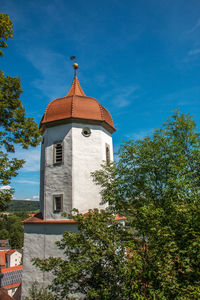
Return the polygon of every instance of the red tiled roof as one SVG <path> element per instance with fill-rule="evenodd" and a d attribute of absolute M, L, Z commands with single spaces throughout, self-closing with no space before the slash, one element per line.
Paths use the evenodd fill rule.
<path fill-rule="evenodd" d="M 8 250 L 6 254 L 7 255 L 12 255 L 15 251 L 16 253 L 16 249 L 10 249 L 12 250 Z"/>
<path fill-rule="evenodd" d="M 85 120 L 98 121 L 102 124 L 106 123 L 112 132 L 116 130 L 114 127 L 113 121 L 111 116 L 107 109 L 102 106 L 96 99 L 86 96 L 83 91 L 80 85 L 78 78 L 75 76 L 72 85 L 68 93 L 65 97 L 56 99 L 50 102 L 46 109 L 41 121 L 40 125 L 41 127 L 46 124 L 53 122 L 58 121 L 69 119 L 76 119 Z"/>
<path fill-rule="evenodd" d="M 126 217 L 122 216 L 121 217 L 118 213 L 115 218 L 115 220 L 126 220 Z"/>
<path fill-rule="evenodd" d="M 22 285 L 21 282 L 17 289 L 14 295 L 13 294 L 13 299 L 16 300 L 20 300 L 21 299 L 21 295 Z"/>
<path fill-rule="evenodd" d="M 29 217 L 31 217 L 35 215 L 36 214 L 28 214 Z"/>
<path fill-rule="evenodd" d="M 5 266 L 6 264 L 6 254 L 8 250 L 1 250 L 0 253 L 0 266 Z"/>
<path fill-rule="evenodd" d="M 82 96 L 86 96 L 81 87 L 77 76 L 75 76 L 73 80 L 72 86 L 71 87 L 67 95 L 66 94 L 66 98 L 68 96 L 75 96 L 73 95 Z"/>
<path fill-rule="evenodd" d="M 67 224 L 74 223 L 78 223 L 78 222 L 72 219 L 64 220 L 44 220 L 41 213 L 39 213 L 35 215 L 34 216 L 27 219 L 22 222 L 25 223 L 52 223 L 56 224 L 61 223 L 69 223 Z M 115 218 L 115 220 L 119 221 L 120 220 L 124 220 L 127 218 L 123 216 L 120 216 L 118 213 Z M 87 212 L 87 213 L 84 214 L 86 215 L 91 212 Z"/>
<path fill-rule="evenodd" d="M 14 288 L 20 286 L 21 282 L 19 282 L 17 283 L 12 284 L 2 287 L 7 290 L 8 290 L 12 288 Z"/>
<path fill-rule="evenodd" d="M 23 265 L 17 265 L 19 266 L 15 266 L 7 268 L 1 268 L 1 272 L 4 273 L 6 273 L 19 270 L 23 269 Z"/>
<path fill-rule="evenodd" d="M 0 288 L 0 300 L 12 300 L 13 298 L 8 295 L 6 291 L 2 288 Z"/>
<path fill-rule="evenodd" d="M 41 213 L 39 213 L 35 215 L 34 216 L 27 219 L 22 222 L 25 223 L 55 223 L 53 224 L 62 223 L 78 223 L 74 220 L 69 219 L 71 220 L 44 220 Z"/>

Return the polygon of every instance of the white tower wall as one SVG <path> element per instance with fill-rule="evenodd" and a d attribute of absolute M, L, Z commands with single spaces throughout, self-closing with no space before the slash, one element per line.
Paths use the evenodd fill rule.
<path fill-rule="evenodd" d="M 47 287 L 51 283 L 53 278 L 51 272 L 44 272 L 39 269 L 33 265 L 32 259 L 37 258 L 43 259 L 51 256 L 56 257 L 64 257 L 63 251 L 59 249 L 56 245 L 56 241 L 60 241 L 65 231 L 70 231 L 77 232 L 77 224 L 63 223 L 43 223 L 39 224 L 25 224 L 24 245 L 23 265 L 22 288 L 22 300 L 25 296 L 29 296 L 29 290 L 32 286 L 34 282 L 38 283 L 40 287 Z"/>
<path fill-rule="evenodd" d="M 70 124 L 65 124 L 48 128 L 44 131 L 44 140 L 41 151 L 41 170 L 40 197 L 41 209 L 44 219 L 63 219 L 60 213 L 54 213 L 53 204 L 53 195 L 63 195 L 63 211 L 70 212 L 72 208 L 77 208 L 82 213 L 86 212 L 90 209 L 97 208 L 104 208 L 104 206 L 100 205 L 101 199 L 99 187 L 92 181 L 91 172 L 92 172 L 101 168 L 101 164 L 106 160 L 106 145 L 108 145 L 110 149 L 110 160 L 113 161 L 113 156 L 112 135 L 105 129 L 101 126 L 97 125 L 81 124 L 74 123 Z M 53 160 L 54 144 L 58 143 L 63 141 L 63 164 L 55 165 Z M 82 128 L 88 127 L 91 131 L 91 135 L 87 137 L 82 134 Z"/>

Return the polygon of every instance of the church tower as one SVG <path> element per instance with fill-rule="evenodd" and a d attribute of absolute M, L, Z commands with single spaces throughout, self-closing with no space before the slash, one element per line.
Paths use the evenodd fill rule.
<path fill-rule="evenodd" d="M 103 162 L 109 163 L 113 158 L 112 134 L 115 130 L 111 115 L 96 99 L 86 96 L 81 87 L 76 73 L 77 73 L 78 64 L 74 62 L 74 76 L 72 85 L 68 93 L 65 97 L 55 99 L 49 103 L 43 116 L 40 124 L 43 134 L 41 149 L 40 195 L 40 213 L 35 215 L 24 221 L 24 247 L 23 266 L 22 289 L 22 297 L 26 297 L 34 281 L 36 281 L 42 286 L 46 286 L 51 282 L 52 278 L 50 273 L 43 272 L 32 265 L 32 259 L 37 257 L 43 259 L 51 256 L 58 257 L 64 255 L 56 246 L 55 242 L 61 239 L 64 231 L 77 231 L 77 223 L 73 220 L 68 220 L 62 216 L 62 212 L 69 212 L 74 208 L 78 209 L 80 213 L 85 213 L 90 209 L 98 208 L 100 209 L 105 207 L 100 204 L 101 200 L 99 187 L 92 181 L 91 172 L 100 169 Z"/>
<path fill-rule="evenodd" d="M 91 177 L 91 172 L 99 169 L 103 161 L 112 161 L 113 157 L 112 134 L 115 130 L 112 119 L 110 114 L 96 99 L 86 96 L 81 87 L 76 72 L 78 65 L 74 63 L 75 73 L 71 88 L 65 97 L 56 99 L 50 102 L 42 118 L 40 125 L 43 131 L 43 138 L 41 150 L 41 173 L 40 194 L 41 212 L 44 219 L 62 219 L 61 215 L 62 211 L 70 212 L 73 208 L 77 208 L 82 213 L 86 212 L 90 209 L 95 208 L 103 208 L 100 204 L 101 200 L 99 192 L 99 187 L 94 184 Z"/>

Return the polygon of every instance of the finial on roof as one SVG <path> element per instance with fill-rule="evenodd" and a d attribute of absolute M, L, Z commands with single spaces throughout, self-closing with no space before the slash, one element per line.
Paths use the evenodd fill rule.
<path fill-rule="evenodd" d="M 77 75 L 78 63 L 75 62 L 73 65 L 74 71 L 75 72 L 74 74 L 75 78 Z"/>
<path fill-rule="evenodd" d="M 78 67 L 79 67 L 77 62 L 76 61 L 76 56 L 71 56 L 70 59 L 75 61 L 73 65 L 74 71 L 74 77 L 78 76 L 77 75 L 77 71 Z"/>

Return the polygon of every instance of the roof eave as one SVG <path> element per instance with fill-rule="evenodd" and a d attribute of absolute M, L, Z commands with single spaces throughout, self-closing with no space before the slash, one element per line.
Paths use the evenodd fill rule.
<path fill-rule="evenodd" d="M 112 134 L 113 133 L 116 131 L 116 128 L 113 127 L 105 121 L 103 120 L 97 120 L 81 118 L 77 118 L 71 117 L 72 118 L 68 118 L 57 120 L 52 121 L 48 122 L 41 122 L 40 124 L 40 128 L 41 128 L 43 133 L 48 128 L 64 124 L 75 123 L 82 124 L 80 123 L 85 124 L 90 125 L 88 124 L 95 125 L 100 125 L 106 129 L 106 130 Z"/>

